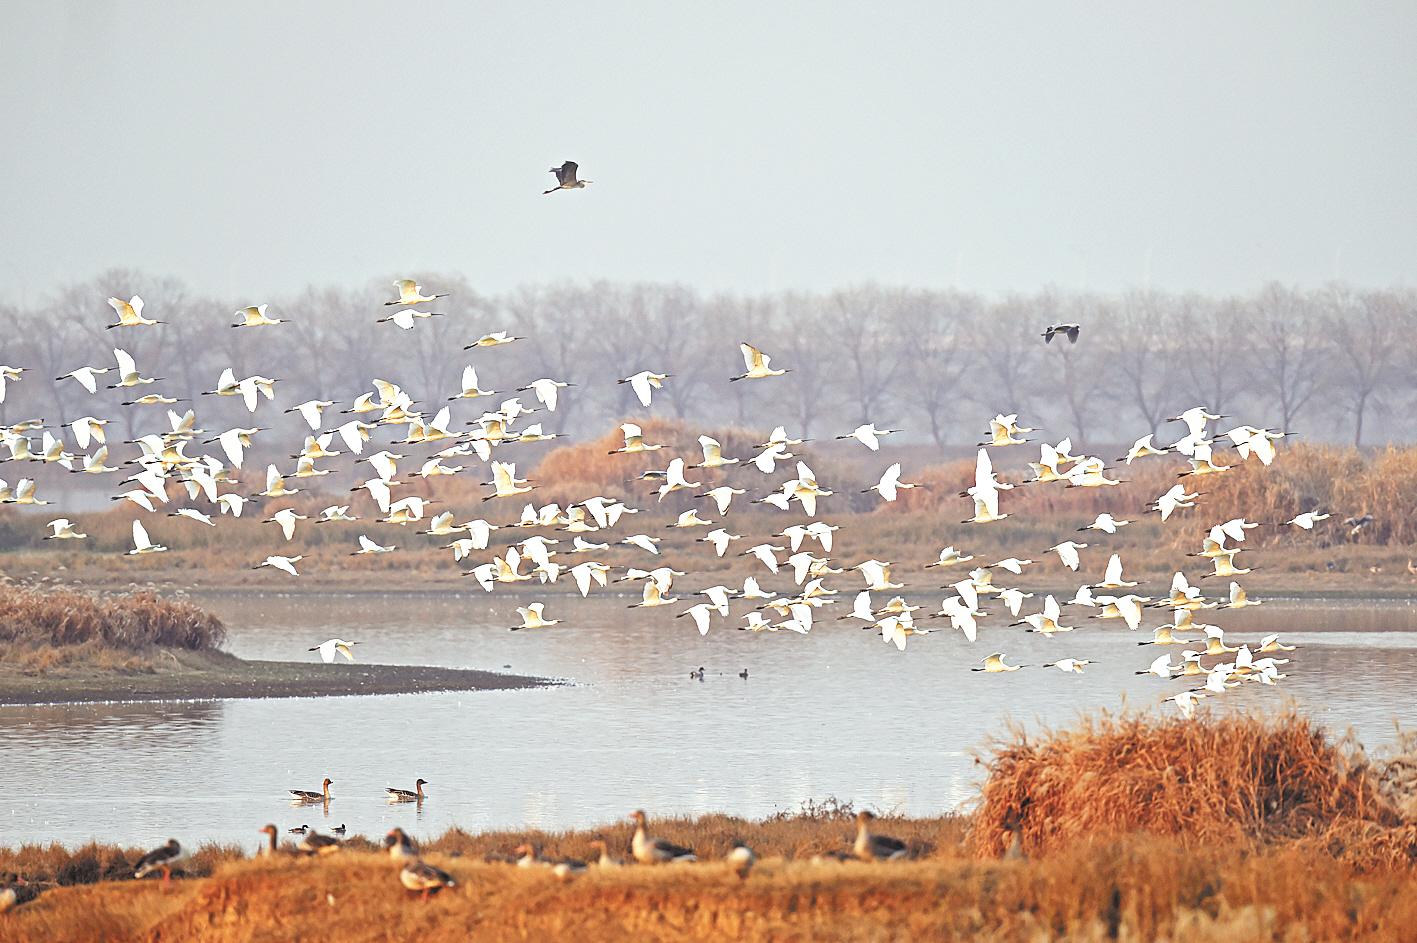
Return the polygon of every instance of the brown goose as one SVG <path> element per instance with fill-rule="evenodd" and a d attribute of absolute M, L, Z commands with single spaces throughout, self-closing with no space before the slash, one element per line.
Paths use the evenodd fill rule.
<path fill-rule="evenodd" d="M 333 783 L 333 779 L 325 778 L 322 783 L 322 790 L 318 792 L 303 790 L 289 790 L 293 802 L 303 803 L 320 802 L 328 802 L 331 798 L 329 788 Z"/>
<path fill-rule="evenodd" d="M 389 851 L 391 857 L 397 860 L 418 859 L 418 850 L 411 838 L 401 828 L 395 827 L 386 834 L 384 845 Z"/>
<path fill-rule="evenodd" d="M 319 834 L 316 830 L 312 829 L 297 843 L 297 850 L 308 856 L 325 855 L 338 852 L 341 846 L 339 839 L 329 836 Z"/>
<path fill-rule="evenodd" d="M 422 898 L 425 902 L 431 895 L 446 887 L 456 887 L 456 882 L 450 874 L 415 857 L 406 862 L 400 870 L 400 881 L 405 888 L 411 891 L 422 892 Z"/>
<path fill-rule="evenodd" d="M 186 857 L 184 850 L 176 839 L 170 839 L 167 843 L 147 853 L 137 862 L 133 877 L 138 880 L 158 871 L 162 871 L 164 884 L 169 883 L 172 868 Z"/>
<path fill-rule="evenodd" d="M 625 863 L 623 859 L 613 856 L 609 853 L 607 844 L 604 840 L 598 839 L 590 843 L 591 848 L 598 851 L 599 855 L 595 862 L 600 868 L 617 868 L 623 866 Z"/>
<path fill-rule="evenodd" d="M 386 787 L 387 798 L 391 802 L 422 802 L 425 797 L 422 786 L 429 784 L 426 780 L 420 778 L 416 780 L 414 791 L 405 790 L 392 787 Z"/>
<path fill-rule="evenodd" d="M 267 843 L 261 847 L 259 854 L 263 856 L 272 856 L 278 854 L 278 828 L 273 824 L 268 824 L 258 831 L 267 836 Z"/>
<path fill-rule="evenodd" d="M 726 857 L 727 861 L 741 880 L 746 880 L 756 861 L 756 855 L 746 844 L 740 841 L 736 841 L 733 848 Z"/>
<path fill-rule="evenodd" d="M 646 830 L 646 816 L 642 810 L 636 810 L 630 817 L 636 824 L 631 846 L 632 853 L 635 859 L 643 864 L 653 864 L 669 862 L 690 862 L 698 860 L 692 849 L 676 845 L 664 839 L 648 836 Z"/>
<path fill-rule="evenodd" d="M 898 839 L 884 835 L 874 834 L 870 831 L 869 823 L 876 818 L 873 813 L 863 810 L 857 815 L 858 831 L 853 847 L 853 852 L 857 858 L 867 861 L 886 860 L 894 860 L 906 857 L 908 850 L 906 844 Z"/>

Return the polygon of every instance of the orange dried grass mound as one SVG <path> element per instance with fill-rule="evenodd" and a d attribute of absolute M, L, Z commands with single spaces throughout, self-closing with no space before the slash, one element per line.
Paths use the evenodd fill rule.
<path fill-rule="evenodd" d="M 1353 743 L 1332 740 L 1307 718 L 1290 712 L 1271 720 L 1238 715 L 1183 720 L 1106 716 L 1032 738 L 1019 731 L 986 760 L 988 775 L 968 841 L 975 855 L 995 858 L 1016 841 L 1024 854 L 1044 856 L 1086 842 L 1139 832 L 1174 838 L 1189 846 L 1218 845 L 1257 847 L 1297 841 L 1361 867 L 1410 867 L 1417 863 L 1417 823 L 1405 818 L 1388 787 L 1390 763 L 1373 762 Z"/>
<path fill-rule="evenodd" d="M 202 650 L 218 648 L 225 639 L 225 627 L 219 619 L 186 600 L 164 598 L 147 592 L 98 596 L 70 590 L 41 591 L 10 585 L 0 588 L 0 643 L 19 648 L 63 647 L 93 645 L 136 652 L 154 647 Z"/>

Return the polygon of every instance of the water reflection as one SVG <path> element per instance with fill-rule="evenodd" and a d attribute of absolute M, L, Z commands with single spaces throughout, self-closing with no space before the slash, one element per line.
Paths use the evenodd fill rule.
<path fill-rule="evenodd" d="M 978 774 L 972 753 L 1009 722 L 1061 724 L 1098 709 L 1158 710 L 1174 685 L 1131 674 L 1150 660 L 1136 633 L 1096 625 L 1052 640 L 986 625 L 976 646 L 948 633 L 917 639 L 903 655 L 869 633 L 828 624 L 808 638 L 714 630 L 706 639 L 672 620 L 627 612 L 621 599 L 569 600 L 547 606 L 567 627 L 538 633 L 507 631 L 501 614 L 481 595 L 430 599 L 374 596 L 215 596 L 201 600 L 227 619 L 235 652 L 246 657 L 306 658 L 305 648 L 333 634 L 358 639 L 366 661 L 502 668 L 576 680 L 573 685 L 549 689 L 374 697 L 0 709 L 0 779 L 12 801 L 3 840 L 110 838 L 141 843 L 178 835 L 236 841 L 255 848 L 259 824 L 348 826 L 351 834 L 379 835 L 398 824 L 417 836 L 450 827 L 570 827 L 615 821 L 641 805 L 661 813 L 722 811 L 758 817 L 829 796 L 913 814 L 938 814 L 973 796 Z M 1413 608 L 1306 605 L 1299 608 L 1274 604 L 1225 616 L 1224 625 L 1240 639 L 1275 630 L 1301 645 L 1279 690 L 1247 688 L 1225 698 L 1223 710 L 1274 711 L 1290 701 L 1339 731 L 1350 726 L 1370 745 L 1391 739 L 1393 717 L 1406 713 L 1417 686 L 1417 636 Z M 1096 661 L 1083 677 L 1031 670 L 1004 677 L 973 674 L 966 669 L 997 643 L 1016 661 L 1034 665 L 1067 655 Z M 333 780 L 329 805 L 291 807 L 288 789 L 314 789 L 326 775 Z M 383 789 L 429 779 L 426 803 L 388 803 Z M 701 664 L 707 669 L 703 683 L 687 678 Z"/>

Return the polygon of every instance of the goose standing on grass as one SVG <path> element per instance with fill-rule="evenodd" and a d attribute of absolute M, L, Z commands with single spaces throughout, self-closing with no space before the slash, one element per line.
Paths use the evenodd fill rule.
<path fill-rule="evenodd" d="M 632 838 L 631 851 L 636 860 L 643 864 L 655 864 L 669 862 L 690 862 L 698 860 L 692 849 L 676 845 L 662 838 L 652 837 L 647 834 L 646 816 L 642 810 L 636 810 L 630 817 L 635 823 L 635 830 Z"/>
<path fill-rule="evenodd" d="M 176 839 L 170 839 L 167 843 L 145 854 L 137 863 L 134 873 L 134 879 L 141 879 L 160 870 L 163 874 L 163 884 L 169 883 L 172 868 L 185 859 L 186 855 L 185 851 Z"/>
<path fill-rule="evenodd" d="M 415 790 L 411 791 L 386 786 L 387 799 L 392 802 L 422 802 L 425 797 L 423 790 L 423 786 L 429 783 L 420 777 L 415 784 Z"/>
<path fill-rule="evenodd" d="M 413 860 L 419 857 L 417 846 L 402 828 L 395 827 L 386 834 L 383 844 L 388 850 L 391 858 L 398 860 Z"/>
<path fill-rule="evenodd" d="M 571 161 L 566 161 L 559 167 L 550 168 L 549 172 L 555 175 L 558 181 L 558 185 L 543 192 L 543 196 L 561 190 L 581 189 L 594 181 L 578 179 L 578 163 Z"/>
<path fill-rule="evenodd" d="M 308 856 L 323 856 L 340 851 L 341 842 L 336 838 L 319 834 L 316 830 L 312 829 L 297 843 L 297 850 Z"/>
<path fill-rule="evenodd" d="M 344 655 L 350 662 L 354 661 L 351 649 L 357 642 L 343 640 L 339 638 L 332 638 L 314 647 L 307 649 L 307 651 L 318 651 L 324 663 L 328 664 L 334 662 L 336 653 Z"/>
<path fill-rule="evenodd" d="M 625 860 L 612 856 L 609 852 L 607 843 L 602 839 L 596 839 L 591 842 L 590 847 L 599 853 L 595 861 L 599 868 L 616 868 L 624 866 Z"/>
<path fill-rule="evenodd" d="M 852 849 L 855 856 L 864 861 L 877 861 L 896 860 L 906 858 L 908 851 L 905 842 L 889 836 L 873 833 L 869 824 L 877 817 L 869 811 L 863 809 L 857 816 L 857 835 Z"/>
<path fill-rule="evenodd" d="M 733 848 L 727 853 L 726 860 L 740 880 L 746 880 L 756 861 L 756 856 L 751 848 L 741 841 L 735 840 Z"/>
<path fill-rule="evenodd" d="M 329 787 L 333 784 L 333 780 L 327 777 L 323 780 L 321 791 L 317 792 L 305 790 L 289 790 L 293 802 L 301 803 L 318 802 L 328 802 L 331 798 Z"/>
<path fill-rule="evenodd" d="M 400 882 L 408 890 L 421 893 L 422 899 L 426 902 L 430 896 L 445 888 L 457 887 L 456 882 L 450 874 L 415 857 L 406 862 L 400 870 Z"/>
<path fill-rule="evenodd" d="M 259 854 L 262 856 L 275 856 L 278 852 L 278 830 L 276 825 L 272 824 L 268 824 L 258 831 L 267 837 L 267 841 L 260 847 Z"/>

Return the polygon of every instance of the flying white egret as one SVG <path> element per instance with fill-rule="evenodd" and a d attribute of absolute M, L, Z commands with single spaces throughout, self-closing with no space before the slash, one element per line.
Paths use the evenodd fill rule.
<path fill-rule="evenodd" d="M 118 383 L 109 385 L 107 389 L 127 388 L 156 382 L 164 378 L 142 378 L 130 353 L 120 348 L 113 348 L 113 353 L 119 378 Z"/>
<path fill-rule="evenodd" d="M 854 439 L 873 452 L 878 451 L 880 443 L 880 437 L 900 432 L 902 430 L 886 429 L 877 429 L 873 423 L 868 423 L 857 426 L 850 434 L 836 436 L 836 440 Z"/>
<path fill-rule="evenodd" d="M 1070 540 L 1066 540 L 1047 549 L 1051 552 L 1056 552 L 1062 564 L 1072 571 L 1077 571 L 1080 563 L 1080 550 L 1085 548 L 1089 545 Z"/>
<path fill-rule="evenodd" d="M 1005 655 L 1001 653 L 994 653 L 984 658 L 982 667 L 971 668 L 971 671 L 995 673 L 1016 671 L 1027 665 L 1007 665 L 1004 661 Z"/>
<path fill-rule="evenodd" d="M 169 517 L 183 517 L 211 527 L 216 527 L 215 523 L 210 516 L 203 512 L 193 508 L 188 508 L 184 507 L 176 510 L 168 514 Z"/>
<path fill-rule="evenodd" d="M 299 576 L 295 564 L 303 559 L 303 555 L 288 556 L 270 555 L 258 564 L 254 565 L 252 569 L 259 569 L 263 567 L 275 568 L 294 576 Z"/>
<path fill-rule="evenodd" d="M 561 620 L 555 619 L 545 619 L 544 614 L 544 604 L 540 602 L 533 602 L 524 607 L 517 607 L 516 611 L 522 618 L 522 624 L 512 627 L 512 631 L 545 628 L 559 624 Z"/>
<path fill-rule="evenodd" d="M 348 661 L 353 662 L 352 647 L 359 643 L 352 641 L 348 641 L 338 638 L 332 638 L 306 650 L 319 652 L 321 658 L 325 664 L 334 663 L 336 653 L 342 654 Z"/>
<path fill-rule="evenodd" d="M 918 483 L 904 482 L 900 480 L 901 468 L 900 463 L 893 463 L 882 475 L 879 481 L 869 488 L 864 489 L 862 493 L 873 491 L 877 492 L 885 501 L 892 502 L 896 500 L 898 491 L 925 487 Z"/>
<path fill-rule="evenodd" d="M 1330 515 L 1316 510 L 1314 511 L 1300 513 L 1293 518 L 1283 523 L 1286 525 L 1292 525 L 1304 530 L 1312 530 L 1316 523 L 1329 519 Z"/>
<path fill-rule="evenodd" d="M 96 393 L 97 385 L 96 376 L 108 373 L 112 368 L 103 368 L 84 366 L 56 378 L 55 383 L 67 379 L 72 379 L 79 383 L 88 393 L 92 394 Z"/>
<path fill-rule="evenodd" d="M 745 365 L 745 373 L 732 377 L 730 382 L 748 379 L 756 379 L 780 376 L 790 371 L 786 369 L 771 369 L 770 364 L 771 358 L 760 350 L 746 343 L 740 343 L 740 349 Z"/>
<path fill-rule="evenodd" d="M 394 306 L 398 305 L 409 306 L 432 301 L 439 298 L 448 297 L 448 293 L 443 293 L 428 295 L 423 295 L 421 286 L 413 279 L 400 279 L 393 282 L 393 286 L 399 291 L 399 297 L 392 301 L 383 302 L 385 306 Z"/>
<path fill-rule="evenodd" d="M 1097 515 L 1093 522 L 1079 529 L 1079 531 L 1096 530 L 1110 534 L 1115 534 L 1118 528 L 1128 525 L 1131 521 L 1121 520 L 1116 518 L 1108 512 L 1103 512 Z"/>
<path fill-rule="evenodd" d="M 43 539 L 83 539 L 88 536 L 77 531 L 75 525 L 67 519 L 62 518 L 51 521 L 46 525 L 51 529 L 51 533 Z"/>
<path fill-rule="evenodd" d="M 1063 658 L 1054 662 L 1043 664 L 1042 668 L 1056 668 L 1061 671 L 1079 674 L 1083 674 L 1083 669 L 1091 663 L 1089 659 Z"/>
<path fill-rule="evenodd" d="M 714 606 L 704 603 L 699 603 L 676 615 L 676 619 L 688 616 L 692 618 L 701 636 L 706 636 L 709 630 L 711 617 L 716 610 Z"/>
<path fill-rule="evenodd" d="M 396 548 L 395 545 L 384 546 L 377 543 L 372 540 L 366 535 L 361 534 L 358 539 L 360 549 L 351 553 L 354 555 L 377 554 L 393 552 Z"/>
<path fill-rule="evenodd" d="M 263 304 L 245 307 L 236 311 L 235 316 L 241 320 L 229 326 L 233 328 L 238 328 L 268 326 L 285 323 L 285 319 L 271 317 L 266 314 L 268 305 Z"/>
<path fill-rule="evenodd" d="M 670 378 L 672 374 L 661 374 L 646 370 L 616 381 L 617 383 L 629 385 L 642 405 L 647 408 L 651 405 L 651 399 L 653 390 L 661 388 L 664 381 Z"/>
<path fill-rule="evenodd" d="M 132 524 L 132 534 L 134 549 L 127 551 L 128 555 L 140 555 L 166 551 L 166 547 L 152 543 L 145 528 L 140 521 L 134 520 Z"/>
<path fill-rule="evenodd" d="M 497 331 L 483 335 L 471 344 L 466 345 L 463 349 L 468 350 L 476 348 L 489 348 L 512 343 L 523 338 L 519 336 L 511 336 L 505 331 Z"/>
<path fill-rule="evenodd" d="M 407 331 L 414 328 L 416 319 L 428 319 L 434 317 L 446 316 L 443 312 L 432 312 L 409 308 L 402 308 L 387 317 L 377 319 L 377 323 L 392 323 L 400 329 Z"/>
<path fill-rule="evenodd" d="M 140 296 L 134 295 L 127 301 L 114 297 L 107 298 L 107 302 L 114 310 L 119 319 L 117 323 L 106 325 L 105 329 L 111 329 L 119 327 L 145 326 L 166 323 L 161 321 L 144 318 L 142 312 L 145 303 Z"/>
<path fill-rule="evenodd" d="M 519 392 L 533 392 L 539 402 L 543 404 L 549 412 L 555 412 L 558 401 L 558 391 L 576 385 L 571 383 L 547 378 L 541 378 L 531 382 L 526 386 L 518 388 Z"/>
<path fill-rule="evenodd" d="M 641 427 L 635 423 L 627 422 L 620 425 L 624 440 L 624 445 L 618 449 L 612 450 L 607 454 L 632 454 L 642 452 L 655 451 L 663 448 L 663 444 L 645 444 Z"/>

